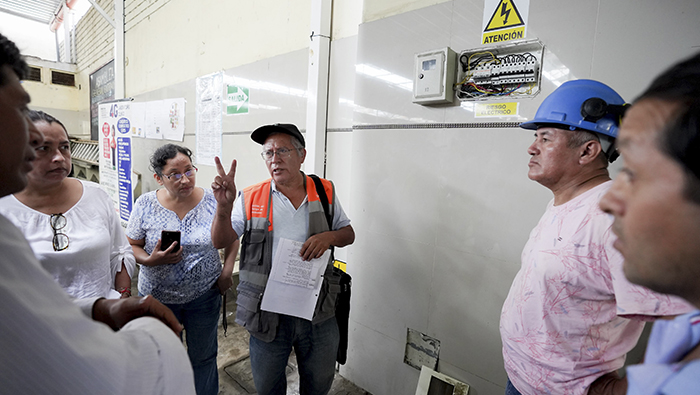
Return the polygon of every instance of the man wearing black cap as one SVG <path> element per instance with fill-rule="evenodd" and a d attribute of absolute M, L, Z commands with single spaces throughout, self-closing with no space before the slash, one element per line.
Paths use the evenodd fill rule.
<path fill-rule="evenodd" d="M 354 242 L 354 231 L 337 198 L 331 181 L 320 178 L 321 191 L 317 190 L 315 181 L 300 170 L 306 155 L 304 138 L 294 124 L 275 124 L 260 127 L 252 133 L 251 138 L 263 146 L 262 156 L 271 175 L 270 179 L 244 189 L 236 200 L 237 191 L 234 180 L 236 164 L 234 159 L 228 174 L 216 157 L 218 175 L 211 185 L 218 203 L 211 237 L 216 248 L 229 244 L 242 235 L 236 321 L 250 332 L 250 353 L 253 376 L 257 392 L 262 395 L 286 393 L 286 377 L 285 370 L 292 347 L 295 351 L 300 373 L 300 395 L 325 395 L 331 390 L 339 339 L 338 327 L 335 318 L 335 300 L 339 291 L 339 275 L 333 272 L 330 261 L 327 265 L 312 320 L 262 310 L 260 306 L 280 238 L 304 242 L 300 252 L 303 261 L 319 258 L 331 247 L 343 247 Z M 327 213 L 333 220 L 327 221 L 323 200 L 327 201 Z"/>

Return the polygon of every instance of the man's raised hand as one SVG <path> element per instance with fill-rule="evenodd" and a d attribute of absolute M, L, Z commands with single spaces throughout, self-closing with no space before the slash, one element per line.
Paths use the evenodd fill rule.
<path fill-rule="evenodd" d="M 232 161 L 230 169 L 228 173 L 226 173 L 222 165 L 219 157 L 215 157 L 215 162 L 218 174 L 215 178 L 211 186 L 215 197 L 217 201 L 220 205 L 232 206 L 233 203 L 236 197 L 237 190 L 235 184 L 235 177 L 237 162 L 235 159 Z"/>

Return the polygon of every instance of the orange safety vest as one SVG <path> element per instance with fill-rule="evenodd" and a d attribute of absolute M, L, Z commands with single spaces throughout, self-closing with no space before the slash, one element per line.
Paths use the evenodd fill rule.
<path fill-rule="evenodd" d="M 272 264 L 273 216 L 271 178 L 242 190 L 245 208 L 245 229 L 242 237 L 237 305 L 236 323 L 245 327 L 252 335 L 261 340 L 269 342 L 275 338 L 278 321 L 278 314 L 261 310 L 260 305 Z M 324 274 L 324 279 L 312 321 L 314 325 L 335 316 L 335 301 L 340 290 L 340 275 L 333 272 L 333 268 L 329 261 Z M 307 238 L 315 234 L 328 231 L 328 223 L 313 180 L 305 174 L 309 216 Z M 329 210 L 332 216 L 335 193 L 333 183 L 321 178 L 329 203 Z"/>

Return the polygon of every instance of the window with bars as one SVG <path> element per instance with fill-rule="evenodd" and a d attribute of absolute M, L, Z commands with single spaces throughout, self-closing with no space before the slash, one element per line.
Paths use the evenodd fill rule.
<path fill-rule="evenodd" d="M 41 82 L 41 67 L 29 66 L 29 68 L 27 76 L 25 80 L 32 81 Z"/>
<path fill-rule="evenodd" d="M 75 87 L 75 75 L 73 74 L 52 70 L 51 75 L 51 82 L 52 84 Z"/>

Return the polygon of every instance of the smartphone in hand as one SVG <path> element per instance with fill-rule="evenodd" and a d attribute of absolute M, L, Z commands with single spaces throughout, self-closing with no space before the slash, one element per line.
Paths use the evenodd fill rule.
<path fill-rule="evenodd" d="M 180 247 L 181 235 L 181 231 L 167 231 L 163 230 L 161 237 L 161 250 L 163 251 L 170 247 L 174 241 L 178 244 L 174 250 L 177 251 Z"/>

